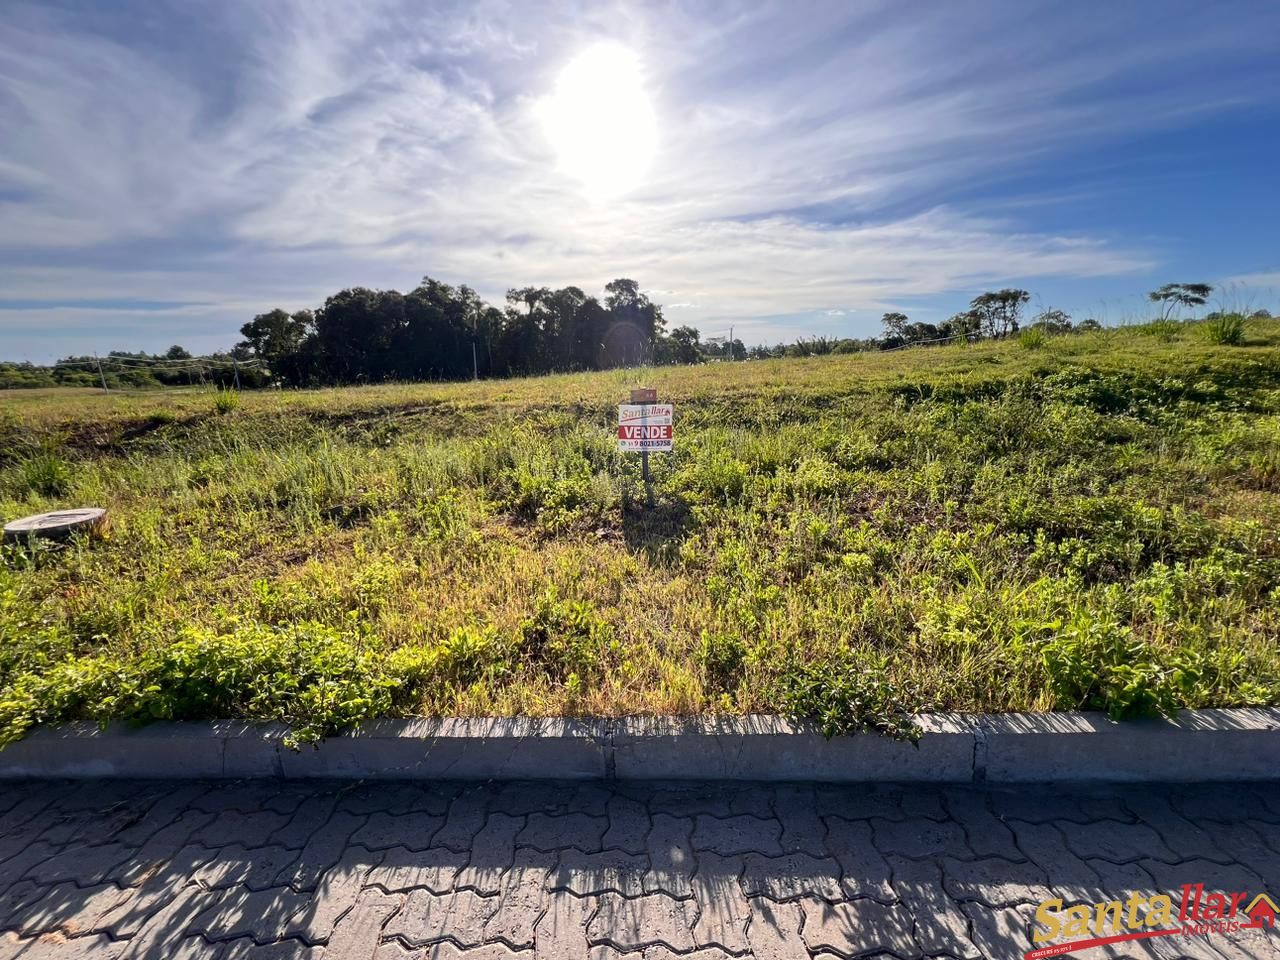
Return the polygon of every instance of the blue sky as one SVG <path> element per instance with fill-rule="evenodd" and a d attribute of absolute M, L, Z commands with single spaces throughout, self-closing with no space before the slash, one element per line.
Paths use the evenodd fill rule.
<path fill-rule="evenodd" d="M 495 303 L 509 286 L 575 283 L 595 292 L 615 276 L 632 276 L 666 306 L 668 320 L 757 342 L 806 335 L 870 335 L 887 309 L 927 321 L 946 318 L 982 289 L 1016 284 L 1034 292 L 1034 304 L 1119 323 L 1143 316 L 1142 292 L 1169 280 L 1221 283 L 1224 305 L 1280 309 L 1280 10 L 1278 2 L 913 2 L 658 4 L 281 0 L 14 4 L 0 7 L 0 357 L 45 361 L 72 352 L 163 348 L 176 341 L 199 353 L 232 345 L 243 322 L 270 307 L 306 308 L 346 285 L 411 288 L 423 274 L 473 286 Z M 606 116 L 563 114 L 558 128 L 545 120 L 569 66 L 594 49 L 631 65 L 639 91 Z M 642 169 L 623 190 L 599 197 L 566 158 L 566 137 L 588 153 L 598 130 L 607 142 L 600 163 L 634 160 Z"/>

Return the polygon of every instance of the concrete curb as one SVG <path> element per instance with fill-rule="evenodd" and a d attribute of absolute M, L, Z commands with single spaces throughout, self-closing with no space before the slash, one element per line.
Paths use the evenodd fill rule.
<path fill-rule="evenodd" d="M 297 752 L 284 747 L 285 726 L 230 721 L 162 723 L 136 728 L 75 723 L 36 729 L 25 739 L 0 750 L 0 779 L 55 777 L 90 778 L 597 779 L 691 779 L 989 783 L 1076 781 L 1178 782 L 1252 780 L 1280 777 L 1280 708 L 1185 711 L 1175 720 L 1146 720 L 1115 723 L 1098 714 L 921 715 L 917 720 L 926 733 L 916 745 L 868 734 L 826 740 L 810 726 L 771 716 L 597 720 L 512 718 L 379 720 Z"/>

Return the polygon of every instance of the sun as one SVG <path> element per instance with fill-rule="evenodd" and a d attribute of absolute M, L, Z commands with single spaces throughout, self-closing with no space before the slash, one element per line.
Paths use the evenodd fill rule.
<path fill-rule="evenodd" d="M 595 199 L 611 199 L 631 191 L 640 184 L 653 159 L 657 144 L 657 127 L 655 113 L 643 85 L 643 77 L 639 59 L 628 49 L 615 43 L 602 43 L 582 51 L 562 69 L 553 92 L 538 104 L 539 119 L 556 152 L 561 170 L 581 183 L 585 194 Z"/>

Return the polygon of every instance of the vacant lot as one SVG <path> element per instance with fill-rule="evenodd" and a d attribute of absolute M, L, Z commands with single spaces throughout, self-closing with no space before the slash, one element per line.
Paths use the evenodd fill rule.
<path fill-rule="evenodd" d="M 787 711 L 818 717 L 833 731 L 868 725 L 893 732 L 900 711 L 1102 708 L 1123 716 L 1178 707 L 1280 703 L 1280 323 L 1254 322 L 1242 347 L 1210 346 L 1197 326 L 1094 334 L 898 352 L 447 385 L 401 385 L 219 397 L 210 391 L 12 393 L 0 399 L 0 518 L 75 505 L 108 506 L 114 523 L 109 540 L 46 550 L 5 548 L 0 574 L 0 736 L 18 736 L 33 723 L 57 718 L 254 716 L 292 719 L 309 736 L 370 714 L 593 714 Z M 641 382 L 677 404 L 677 452 L 653 457 L 658 505 L 645 511 L 637 461 L 614 450 L 615 405 Z"/>

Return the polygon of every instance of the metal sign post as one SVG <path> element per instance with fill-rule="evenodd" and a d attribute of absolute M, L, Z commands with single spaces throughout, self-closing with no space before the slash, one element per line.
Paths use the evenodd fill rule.
<path fill-rule="evenodd" d="M 631 391 L 630 403 L 619 405 L 619 418 L 618 437 L 619 449 L 625 452 L 640 452 L 642 459 L 642 475 L 646 491 L 646 504 L 650 507 L 655 506 L 649 464 L 649 454 L 654 451 L 669 452 L 673 449 L 673 404 L 658 404 L 656 388 L 639 388 Z"/>

